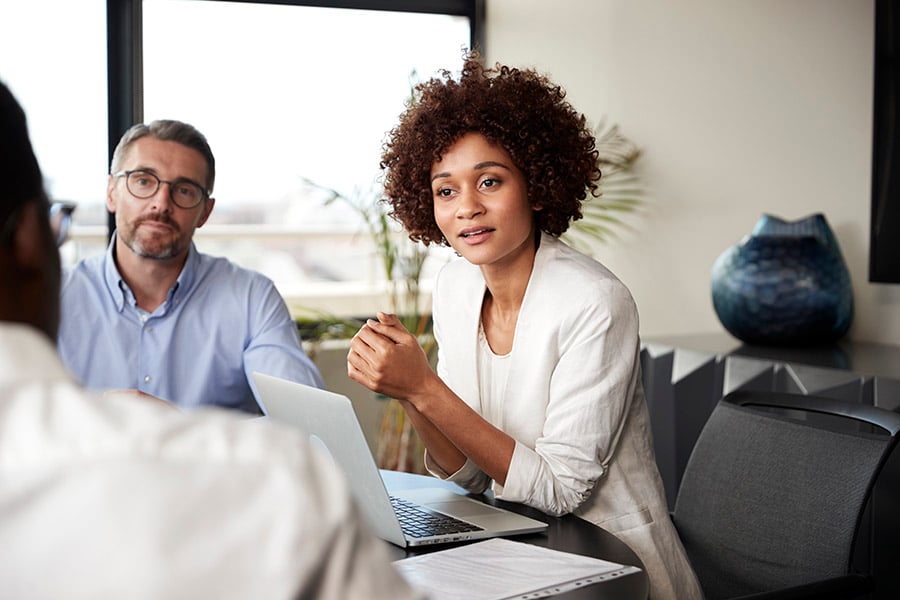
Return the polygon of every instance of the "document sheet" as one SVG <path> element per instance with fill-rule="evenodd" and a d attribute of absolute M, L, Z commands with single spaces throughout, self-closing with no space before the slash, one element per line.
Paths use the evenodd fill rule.
<path fill-rule="evenodd" d="M 501 538 L 487 540 L 399 560 L 393 563 L 403 577 L 414 587 L 426 593 L 430 600 L 495 600 L 543 598 L 639 571 L 637 567 L 627 566 L 590 557 L 559 551 Z"/>

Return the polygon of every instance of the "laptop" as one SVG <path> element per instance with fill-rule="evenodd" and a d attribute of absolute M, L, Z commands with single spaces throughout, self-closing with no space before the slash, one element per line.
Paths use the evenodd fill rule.
<path fill-rule="evenodd" d="M 350 400 L 345 396 L 317 388 L 256 372 L 252 375 L 258 392 L 269 418 L 297 427 L 309 436 L 311 444 L 329 456 L 346 475 L 353 495 L 365 519 L 379 537 L 400 547 L 410 547 L 540 532 L 547 529 L 546 523 L 493 506 L 440 487 L 399 490 L 389 494 L 368 445 Z M 409 511 L 419 516 L 407 517 Z"/>

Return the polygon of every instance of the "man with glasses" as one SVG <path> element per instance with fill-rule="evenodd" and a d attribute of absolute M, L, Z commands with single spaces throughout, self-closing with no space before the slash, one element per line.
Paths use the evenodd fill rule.
<path fill-rule="evenodd" d="M 24 113 L 5 85 L 0 85 L 0 279 L 0 598 L 57 599 L 119 598 L 140 599 L 214 598 L 219 599 L 419 599 L 391 566 L 383 542 L 373 537 L 361 523 L 344 479 L 329 461 L 311 449 L 304 437 L 274 424 L 238 418 L 233 412 L 213 408 L 184 413 L 154 402 L 90 395 L 65 370 L 54 349 L 59 307 L 60 263 L 40 171 L 28 138 Z"/>
<path fill-rule="evenodd" d="M 199 253 L 192 240 L 194 231 L 205 224 L 214 207 L 215 158 L 204 136 L 191 125 L 169 119 L 135 125 L 123 135 L 114 153 L 107 189 L 107 209 L 115 215 L 116 230 L 105 254 L 85 259 L 64 274 L 59 351 L 64 363 L 88 388 L 118 390 L 157 397 L 182 407 L 217 405 L 259 415 L 261 409 L 251 376 L 254 370 L 322 388 L 321 375 L 303 350 L 296 325 L 272 281 L 258 273 L 237 266 L 226 259 Z"/>

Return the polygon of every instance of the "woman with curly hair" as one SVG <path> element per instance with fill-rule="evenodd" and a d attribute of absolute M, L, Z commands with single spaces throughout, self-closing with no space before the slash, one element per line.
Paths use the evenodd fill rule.
<path fill-rule="evenodd" d="M 492 485 L 496 498 L 527 504 L 554 516 L 572 513 L 616 534 L 639 555 L 649 574 L 652 598 L 701 598 L 699 586 L 669 517 L 661 480 L 654 458 L 647 410 L 640 379 L 638 313 L 630 292 L 607 268 L 557 239 L 581 213 L 581 202 L 597 193 L 600 175 L 594 137 L 583 117 L 565 99 L 565 91 L 534 70 L 484 66 L 470 53 L 457 80 L 448 71 L 416 87 L 418 94 L 390 134 L 382 155 L 386 200 L 412 240 L 451 246 L 461 258 L 447 264 L 437 277 L 433 292 L 434 333 L 438 344 L 437 373 L 432 370 L 421 347 L 393 314 L 378 313 L 378 320 L 369 320 L 354 337 L 348 356 L 348 374 L 355 381 L 400 401 L 426 447 L 426 466 L 431 473 L 479 494 Z"/>

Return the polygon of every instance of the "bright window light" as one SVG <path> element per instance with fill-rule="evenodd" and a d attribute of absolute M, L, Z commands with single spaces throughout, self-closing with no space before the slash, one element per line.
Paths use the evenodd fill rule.
<path fill-rule="evenodd" d="M 173 118 L 191 123 L 206 135 L 217 159 L 216 206 L 209 223 L 197 232 L 197 245 L 203 251 L 224 256 L 269 275 L 291 303 L 329 311 L 361 290 L 371 291 L 381 279 L 374 247 L 369 242 L 356 212 L 345 202 L 324 203 L 323 194 L 308 182 L 336 190 L 345 196 L 376 193 L 382 143 L 409 99 L 411 82 L 431 76 L 441 69 L 458 70 L 470 38 L 469 19 L 445 15 L 196 0 L 143 0 L 144 119 Z M 372 311 L 375 307 L 367 296 L 362 306 L 338 306 L 338 312 Z"/>
<path fill-rule="evenodd" d="M 106 0 L 42 0 L 38 2 L 3 2 L 0 7 L 0 78 L 11 90 L 25 110 L 31 140 L 45 179 L 45 186 L 52 199 L 77 203 L 74 219 L 76 223 L 106 224 L 104 199 L 108 169 L 106 15 Z M 64 259 L 75 260 L 76 245 L 68 242 L 62 249 Z"/>

